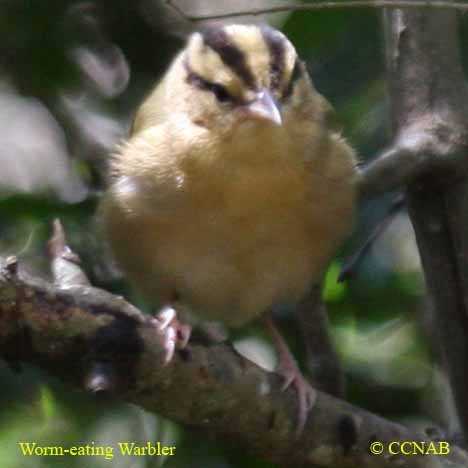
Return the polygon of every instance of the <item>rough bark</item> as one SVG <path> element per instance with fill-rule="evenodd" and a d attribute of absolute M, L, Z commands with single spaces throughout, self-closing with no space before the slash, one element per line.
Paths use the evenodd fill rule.
<path fill-rule="evenodd" d="M 468 465 L 468 458 L 464 452 L 452 446 L 450 456 L 402 456 L 372 455 L 368 448 L 374 440 L 386 445 L 393 441 L 431 441 L 425 435 L 388 421 L 319 391 L 304 432 L 299 437 L 295 434 L 296 400 L 295 390 L 281 391 L 281 379 L 275 374 L 269 373 L 242 357 L 226 344 L 205 345 L 194 343 L 177 353 L 168 365 L 164 365 L 165 352 L 162 346 L 162 338 L 150 317 L 141 313 L 121 298 L 88 285 L 83 280 L 72 286 L 69 279 L 77 277 L 77 265 L 65 250 L 55 261 L 57 286 L 31 277 L 20 270 L 14 258 L 0 259 L 0 354 L 12 362 L 31 362 L 64 380 L 94 392 L 111 392 L 114 396 L 185 424 L 219 434 L 259 456 L 283 466 L 326 467 L 380 467 L 389 466 L 416 467 L 464 466 Z"/>
<path fill-rule="evenodd" d="M 452 386 L 460 419 L 466 435 L 468 427 L 468 376 L 466 369 L 468 354 L 468 235 L 468 189 L 466 176 L 468 164 L 468 90 L 461 66 L 458 33 L 459 14 L 455 11 L 440 11 L 436 14 L 428 10 L 406 11 L 396 9 L 387 11 L 384 18 L 387 35 L 387 60 L 391 108 L 391 119 L 397 158 L 392 161 L 393 167 L 399 167 L 393 174 L 406 169 L 403 179 L 407 184 L 407 196 L 410 215 L 415 231 L 424 271 L 429 296 L 434 306 L 434 322 L 439 339 L 446 370 Z M 382 161 L 377 161 L 373 169 L 380 164 L 382 169 Z"/>

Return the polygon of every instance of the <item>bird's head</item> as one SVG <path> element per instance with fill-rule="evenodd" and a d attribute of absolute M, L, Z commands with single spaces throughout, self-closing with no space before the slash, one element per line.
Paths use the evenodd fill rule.
<path fill-rule="evenodd" d="M 183 78 L 187 91 L 189 111 L 193 121 L 209 128 L 221 128 L 228 130 L 241 126 L 281 128 L 288 125 L 290 117 L 307 111 L 308 97 L 317 95 L 312 86 L 304 65 L 298 57 L 294 47 L 282 33 L 268 26 L 244 25 L 233 24 L 225 26 L 212 26 L 191 36 L 185 50 L 181 56 L 181 63 L 184 70 Z"/>

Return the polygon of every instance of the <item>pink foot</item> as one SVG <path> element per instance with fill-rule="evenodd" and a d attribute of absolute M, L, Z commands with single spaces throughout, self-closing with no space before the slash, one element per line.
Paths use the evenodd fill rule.
<path fill-rule="evenodd" d="M 307 381 L 302 374 L 293 356 L 290 351 L 288 346 L 274 324 L 271 318 L 263 318 L 263 322 L 267 331 L 271 337 L 278 354 L 278 364 L 275 372 L 279 374 L 284 380 L 281 390 L 284 391 L 291 386 L 295 387 L 298 397 L 298 417 L 296 431 L 298 436 L 304 429 L 309 411 L 314 405 L 316 398 L 316 392 Z"/>
<path fill-rule="evenodd" d="M 165 364 L 169 363 L 172 359 L 176 348 L 181 349 L 186 347 L 190 337 L 192 328 L 190 325 L 182 323 L 178 320 L 176 310 L 171 306 L 165 306 L 160 310 L 152 320 L 159 332 L 163 334 L 163 346 L 166 352 L 165 359 Z"/>
<path fill-rule="evenodd" d="M 293 357 L 288 350 L 287 354 L 283 354 L 279 353 L 279 360 L 275 372 L 285 379 L 284 380 L 281 390 L 284 391 L 291 386 L 295 387 L 298 397 L 298 418 L 296 430 L 296 434 L 300 434 L 303 430 L 307 420 L 307 416 L 310 410 L 314 405 L 316 398 L 316 392 L 307 381 L 302 374 Z"/>

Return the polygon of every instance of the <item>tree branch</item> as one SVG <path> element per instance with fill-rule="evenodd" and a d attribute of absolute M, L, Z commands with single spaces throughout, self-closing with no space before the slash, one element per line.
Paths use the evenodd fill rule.
<path fill-rule="evenodd" d="M 376 181 L 375 174 L 392 172 L 392 167 L 401 164 L 395 173 L 401 182 L 408 182 L 408 203 L 421 257 L 429 295 L 434 306 L 436 332 L 440 339 L 446 371 L 451 383 L 459 416 L 466 435 L 468 430 L 468 399 L 466 393 L 468 382 L 466 367 L 468 356 L 468 224 L 467 156 L 468 152 L 468 90 L 461 66 L 458 38 L 458 19 L 456 11 L 405 11 L 392 9 L 386 12 L 385 23 L 387 30 L 387 61 L 392 108 L 392 126 L 397 148 L 406 148 L 403 152 L 390 153 L 387 161 L 376 162 L 367 172 L 367 176 L 373 173 L 374 181 L 363 184 L 365 193 L 374 190 Z"/>
<path fill-rule="evenodd" d="M 417 121 L 417 125 L 403 129 L 392 145 L 384 150 L 359 170 L 358 181 L 360 196 L 364 199 L 400 188 L 424 177 L 432 174 L 437 174 L 438 178 L 459 177 L 468 173 L 468 160 L 465 156 L 468 152 L 468 132 L 466 128 L 460 128 L 455 121 L 438 121 L 432 116 L 420 116 Z M 425 129 L 423 124 L 426 119 L 428 125 Z M 447 141 L 447 137 L 453 138 L 451 142 Z"/>
<path fill-rule="evenodd" d="M 78 273 L 76 260 L 64 246 L 62 233 L 56 229 L 51 249 L 56 278 L 66 278 L 63 284 L 51 284 L 28 275 L 19 268 L 15 258 L 0 258 L 0 354 L 8 360 L 31 362 L 62 379 L 94 392 L 111 391 L 117 397 L 185 424 L 211 431 L 229 438 L 261 457 L 284 466 L 325 467 L 383 466 L 420 467 L 440 467 L 447 463 L 468 465 L 468 456 L 461 450 L 452 446 L 450 455 L 444 457 L 430 456 L 422 457 L 371 455 L 368 447 L 373 440 L 386 445 L 393 441 L 430 441 L 425 435 L 402 427 L 320 392 L 304 432 L 298 439 L 295 433 L 296 397 L 294 390 L 281 392 L 281 379 L 273 373 L 269 373 L 242 357 L 226 344 L 203 345 L 194 343 L 176 354 L 170 364 L 164 365 L 165 352 L 162 346 L 162 338 L 151 317 L 141 313 L 122 298 L 88 285 Z M 80 278 L 77 285 L 70 284 L 71 277 Z"/>
<path fill-rule="evenodd" d="M 429 8 L 441 10 L 442 9 L 454 9 L 464 11 L 468 11 L 468 4 L 461 2 L 452 2 L 424 0 L 363 0 L 333 1 L 317 2 L 302 4 L 287 4 L 266 8 L 258 8 L 205 15 L 191 15 L 180 8 L 175 0 L 166 0 L 166 5 L 171 8 L 187 21 L 193 22 L 234 18 L 242 16 L 255 16 L 265 14 L 285 12 L 304 11 L 331 9 L 372 8 L 392 7 L 403 8 Z"/>

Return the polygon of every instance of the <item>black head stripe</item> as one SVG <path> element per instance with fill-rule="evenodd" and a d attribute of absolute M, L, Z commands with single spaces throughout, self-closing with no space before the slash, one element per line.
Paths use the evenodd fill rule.
<path fill-rule="evenodd" d="M 201 32 L 202 37 L 205 44 L 216 52 L 220 57 L 223 63 L 236 73 L 243 82 L 250 88 L 255 88 L 255 79 L 247 64 L 244 53 L 231 43 L 230 43 L 228 35 L 225 30 L 221 27 L 212 26 Z"/>
<path fill-rule="evenodd" d="M 279 89 L 285 66 L 285 42 L 283 37 L 276 31 L 272 28 L 264 25 L 261 30 L 265 43 L 266 43 L 270 53 L 270 63 L 271 85 L 271 89 Z"/>
<path fill-rule="evenodd" d="M 301 61 L 297 58 L 296 59 L 295 64 L 291 76 L 290 80 L 286 89 L 283 95 L 284 98 L 287 98 L 291 96 L 293 92 L 295 83 L 303 76 L 304 72 L 304 66 Z"/>

